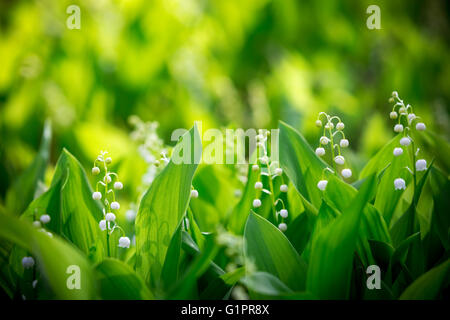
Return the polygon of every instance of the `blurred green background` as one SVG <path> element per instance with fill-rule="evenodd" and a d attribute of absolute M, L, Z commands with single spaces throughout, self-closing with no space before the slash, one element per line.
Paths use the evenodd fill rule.
<path fill-rule="evenodd" d="M 444 0 L 417 1 L 259 0 L 180 0 L 64 1 L 60 0 L 16 1 L 0 1 L 0 197 L 4 198 L 6 191 L 19 174 L 31 163 L 37 151 L 44 121 L 48 118 L 52 119 L 54 135 L 51 158 L 53 164 L 64 146 L 68 149 L 88 168 L 100 150 L 107 149 L 116 160 L 136 155 L 135 145 L 131 142 L 129 116 L 135 114 L 145 121 L 159 121 L 158 134 L 170 145 L 170 133 L 176 128 L 192 126 L 195 120 L 202 120 L 204 129 L 210 127 L 275 128 L 279 118 L 296 127 L 314 144 L 320 133 L 313 125 L 319 110 L 338 114 L 344 120 L 351 147 L 361 164 L 393 136 L 389 114 L 391 107 L 387 100 L 393 90 L 397 90 L 402 98 L 413 106 L 416 114 L 421 115 L 428 127 L 448 140 L 449 132 L 448 122 L 450 94 L 450 50 L 449 2 Z M 381 30 L 369 30 L 366 26 L 366 9 L 372 3 L 381 7 Z M 81 30 L 71 30 L 66 27 L 66 9 L 71 3 L 81 7 Z"/>

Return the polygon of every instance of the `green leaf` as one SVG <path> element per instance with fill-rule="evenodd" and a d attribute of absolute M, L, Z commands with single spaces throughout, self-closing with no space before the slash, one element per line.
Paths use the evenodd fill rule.
<path fill-rule="evenodd" d="M 272 224 L 265 219 L 251 211 L 247 221 L 244 233 L 244 242 L 246 261 L 250 261 L 255 264 L 257 270 L 267 272 L 277 277 L 291 289 L 300 291 L 305 288 L 306 272 L 307 267 L 305 263 L 298 254 L 295 249 L 283 233 Z"/>
<path fill-rule="evenodd" d="M 155 179 L 141 201 L 135 224 L 136 230 L 136 270 L 152 287 L 156 286 L 160 279 L 162 268 L 171 238 L 185 213 L 188 205 L 193 175 L 201 158 L 201 141 L 196 125 L 191 130 L 185 133 L 173 151 L 173 155 L 182 155 L 188 160 L 178 164 L 174 163 L 173 157 L 163 170 Z"/>
<path fill-rule="evenodd" d="M 275 297 L 279 296 L 293 293 L 293 291 L 288 287 L 279 279 L 271 273 L 263 272 L 255 272 L 245 277 L 241 280 L 244 285 L 248 288 L 253 299 L 275 298 Z"/>
<path fill-rule="evenodd" d="M 0 212 L 0 236 L 29 251 L 36 260 L 37 266 L 43 279 L 57 299 L 92 299 L 96 297 L 95 284 L 95 280 L 91 266 L 89 262 L 80 251 L 65 241 L 56 236 L 50 237 L 45 233 L 38 231 L 28 223 L 6 214 Z M 80 273 L 80 289 L 72 290 L 68 288 L 67 284 L 70 280 L 70 276 L 76 274 L 67 272 L 70 266 L 75 266 L 79 267 Z"/>
<path fill-rule="evenodd" d="M 56 187 L 62 181 L 60 200 L 61 205 L 60 214 L 60 226 L 61 234 L 84 252 L 89 258 L 95 262 L 99 262 L 102 258 L 104 254 L 103 249 L 106 242 L 106 235 L 99 227 L 99 221 L 103 219 L 102 208 L 100 202 L 93 200 L 92 195 L 93 191 L 89 183 L 85 172 L 81 165 L 76 158 L 64 148 L 57 163 L 55 173 L 52 182 L 52 187 Z M 47 212 L 52 216 L 58 215 L 58 212 Z"/>
<path fill-rule="evenodd" d="M 372 174 L 376 174 L 379 173 L 392 161 L 394 148 L 400 146 L 399 142 L 401 138 L 401 135 L 397 135 L 397 136 L 387 143 L 381 150 L 377 152 L 375 156 L 373 156 L 360 173 L 359 178 L 360 179 L 366 178 Z"/>
<path fill-rule="evenodd" d="M 428 300 L 437 299 L 442 289 L 448 286 L 449 282 L 450 266 L 450 260 L 447 261 L 438 266 L 433 268 L 421 276 L 416 280 L 404 291 L 400 297 L 401 300 Z"/>
<path fill-rule="evenodd" d="M 21 215 L 26 208 L 34 198 L 39 185 L 43 181 L 49 158 L 52 132 L 51 123 L 48 119 L 44 125 L 40 148 L 34 160 L 31 164 L 20 176 L 14 183 L 12 187 L 8 192 L 6 198 L 6 206 L 8 211 L 16 215 Z"/>
<path fill-rule="evenodd" d="M 322 193 L 317 187 L 317 182 L 321 179 L 322 173 L 324 168 L 328 167 L 324 161 L 318 157 L 301 134 L 291 127 L 283 122 L 279 122 L 280 134 L 280 161 L 281 167 L 299 192 L 318 209 L 320 205 Z M 309 170 L 309 175 L 306 175 L 307 170 Z"/>
<path fill-rule="evenodd" d="M 252 207 L 252 203 L 255 198 L 256 192 L 254 186 L 258 178 L 258 173 L 252 170 L 251 166 L 249 166 L 247 178 L 247 182 L 244 188 L 243 194 L 238 204 L 234 207 L 229 219 L 228 224 L 228 229 L 232 232 L 238 235 L 242 235 L 243 234 L 248 215 Z"/>
<path fill-rule="evenodd" d="M 353 254 L 355 250 L 358 237 L 358 231 L 364 208 L 373 190 L 374 186 L 375 176 L 373 175 L 366 180 L 358 193 L 350 204 L 337 219 L 323 229 L 319 234 L 316 241 L 312 245 L 308 271 L 307 284 L 307 291 L 317 295 L 320 299 L 343 299 L 348 298 L 352 269 Z"/>
<path fill-rule="evenodd" d="M 96 278 L 99 284 L 100 295 L 102 299 L 113 300 L 133 300 L 152 299 L 153 295 L 147 287 L 145 283 L 128 265 L 121 261 L 115 259 L 107 258 L 97 265 L 95 269 Z"/>
<path fill-rule="evenodd" d="M 173 235 L 170 243 L 168 248 L 161 275 L 162 285 L 166 290 L 172 286 L 178 281 L 179 277 L 179 270 L 180 258 L 182 239 L 182 225 L 181 222 Z"/>

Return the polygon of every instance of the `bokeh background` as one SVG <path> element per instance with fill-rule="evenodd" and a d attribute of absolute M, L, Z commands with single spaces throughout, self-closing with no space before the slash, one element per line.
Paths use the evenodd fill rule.
<path fill-rule="evenodd" d="M 410 103 L 432 131 L 448 141 L 449 133 L 448 121 L 450 94 L 450 33 L 449 16 L 450 2 L 443 0 L 416 1 L 266 0 L 126 0 L 66 1 L 60 0 L 10 1 L 0 0 L 0 195 L 3 200 L 7 190 L 19 174 L 31 163 L 37 152 L 45 119 L 51 118 L 54 132 L 50 162 L 54 164 L 62 148 L 67 147 L 88 169 L 100 150 L 108 149 L 116 160 L 133 158 L 136 153 L 135 145 L 130 138 L 132 127 L 128 120 L 131 115 L 138 115 L 143 121 L 159 121 L 158 135 L 169 145 L 172 129 L 192 127 L 194 120 L 202 120 L 204 128 L 212 127 L 275 128 L 280 119 L 297 128 L 314 144 L 320 133 L 313 125 L 319 111 L 331 112 L 342 117 L 357 162 L 362 164 L 393 136 L 388 99 L 393 90 L 397 90 L 406 103 Z M 81 7 L 81 30 L 69 30 L 66 26 L 66 9 L 71 3 Z M 366 9 L 372 3 L 381 7 L 381 30 L 369 30 L 366 26 Z"/>

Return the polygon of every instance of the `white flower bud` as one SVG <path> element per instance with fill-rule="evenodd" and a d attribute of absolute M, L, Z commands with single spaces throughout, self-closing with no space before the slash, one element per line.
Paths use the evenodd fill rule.
<path fill-rule="evenodd" d="M 417 159 L 415 166 L 416 166 L 416 170 L 419 171 L 423 171 L 427 169 L 427 163 L 425 159 L 419 159 L 418 161 Z"/>
<path fill-rule="evenodd" d="M 36 288 L 38 281 L 39 280 L 34 280 L 32 283 L 32 287 L 35 288 Z"/>
<path fill-rule="evenodd" d="M 328 182 L 327 180 L 320 180 L 317 185 L 318 188 L 323 191 L 325 190 Z"/>
<path fill-rule="evenodd" d="M 336 129 L 339 130 L 343 130 L 345 126 L 343 122 L 339 122 L 338 124 L 337 122 Z"/>
<path fill-rule="evenodd" d="M 424 123 L 422 122 L 420 122 L 416 124 L 416 130 L 421 131 L 422 131 L 426 130 L 426 127 Z"/>
<path fill-rule="evenodd" d="M 286 184 L 282 184 L 280 187 L 280 191 L 283 192 L 288 192 L 288 186 Z"/>
<path fill-rule="evenodd" d="M 107 175 L 105 175 L 104 180 L 105 183 L 111 183 L 112 180 L 109 174 Z"/>
<path fill-rule="evenodd" d="M 116 217 L 114 213 L 110 212 L 111 213 L 107 213 L 105 217 L 106 221 L 111 222 L 115 221 Z"/>
<path fill-rule="evenodd" d="M 126 211 L 126 219 L 131 222 L 135 220 L 136 216 L 136 211 L 131 209 L 130 209 Z"/>
<path fill-rule="evenodd" d="M 394 180 L 394 184 L 395 190 L 399 190 L 406 189 L 406 184 L 405 180 L 401 178 L 398 178 Z"/>
<path fill-rule="evenodd" d="M 99 168 L 95 166 L 95 167 L 92 168 L 92 174 L 94 175 L 98 175 L 100 173 L 100 169 Z"/>
<path fill-rule="evenodd" d="M 325 126 L 325 129 L 333 129 L 334 128 L 334 124 L 332 122 L 328 122 Z"/>
<path fill-rule="evenodd" d="M 345 168 L 347 169 L 343 169 L 341 172 L 342 176 L 345 178 L 350 178 L 352 176 L 352 172 L 351 169 Z"/>
<path fill-rule="evenodd" d="M 258 171 L 259 170 L 259 166 L 256 164 L 255 163 L 252 167 L 253 172 L 254 171 Z"/>
<path fill-rule="evenodd" d="M 255 189 L 262 189 L 263 187 L 263 186 L 262 182 L 259 181 L 255 183 Z"/>
<path fill-rule="evenodd" d="M 33 258 L 31 257 L 24 257 L 22 260 L 22 266 L 26 269 L 32 268 L 34 266 L 35 262 Z"/>
<path fill-rule="evenodd" d="M 397 148 L 394 148 L 393 152 L 394 156 L 398 156 L 402 154 L 403 153 L 403 149 L 399 147 L 395 147 Z"/>
<path fill-rule="evenodd" d="M 329 137 L 323 136 L 320 138 L 320 144 L 325 145 L 327 145 L 330 140 L 327 138 Z"/>
<path fill-rule="evenodd" d="M 261 204 L 262 204 L 260 199 L 254 199 L 253 202 L 253 207 L 257 208 L 261 206 Z"/>
<path fill-rule="evenodd" d="M 111 209 L 116 210 L 120 209 L 120 204 L 117 202 L 115 201 L 111 203 Z"/>
<path fill-rule="evenodd" d="M 99 192 L 97 191 L 93 193 L 92 198 L 95 200 L 100 200 L 102 198 L 102 194 Z"/>
<path fill-rule="evenodd" d="M 408 113 L 408 121 L 411 125 L 411 123 L 415 118 L 416 120 L 416 115 L 414 113 L 410 113 L 409 115 Z"/>
<path fill-rule="evenodd" d="M 198 198 L 198 194 L 199 195 L 197 190 L 193 189 L 192 191 L 191 189 L 191 194 L 190 194 L 192 198 Z"/>
<path fill-rule="evenodd" d="M 112 161 L 111 157 L 107 157 L 105 160 L 106 164 L 110 164 Z"/>
<path fill-rule="evenodd" d="M 317 147 L 319 148 L 316 148 L 315 152 L 317 156 L 321 156 L 325 155 L 325 149 L 321 147 Z"/>
<path fill-rule="evenodd" d="M 114 189 L 118 190 L 122 190 L 123 189 L 123 185 L 122 182 L 120 182 L 118 181 L 114 183 Z"/>
<path fill-rule="evenodd" d="M 392 94 L 393 97 L 396 98 L 398 97 L 398 92 L 397 91 L 393 91 Z"/>
<path fill-rule="evenodd" d="M 33 221 L 32 225 L 34 226 L 32 227 L 39 228 L 41 227 L 41 222 L 39 221 Z"/>
<path fill-rule="evenodd" d="M 337 155 L 339 156 L 336 156 L 334 160 L 336 164 L 343 165 L 345 162 L 345 158 L 343 156 Z"/>
<path fill-rule="evenodd" d="M 44 224 L 46 224 L 50 222 L 51 218 L 49 215 L 45 214 L 40 217 L 40 221 Z"/>
<path fill-rule="evenodd" d="M 345 148 L 349 146 L 349 141 L 346 139 L 341 139 L 340 142 L 340 147 Z"/>
<path fill-rule="evenodd" d="M 238 189 L 237 188 L 234 192 L 234 196 L 237 198 L 240 198 L 242 195 L 242 190 Z"/>
<path fill-rule="evenodd" d="M 393 119 L 397 119 L 398 117 L 398 115 L 396 111 L 392 111 L 390 114 L 390 118 Z"/>
<path fill-rule="evenodd" d="M 317 127 L 321 127 L 322 125 L 322 124 L 321 120 L 316 120 L 315 124 Z"/>
<path fill-rule="evenodd" d="M 99 222 L 99 226 L 102 231 L 105 231 L 106 229 L 106 220 L 102 220 Z"/>
<path fill-rule="evenodd" d="M 281 217 L 283 218 L 287 218 L 288 216 L 288 210 L 284 209 L 282 209 L 281 211 L 280 209 L 280 213 L 279 211 Z"/>
<path fill-rule="evenodd" d="M 406 114 L 407 110 L 406 111 L 406 107 L 402 106 L 401 108 L 400 106 L 399 113 L 402 114 Z"/>
<path fill-rule="evenodd" d="M 131 242 L 129 238 L 127 237 L 121 237 L 119 238 L 119 242 L 118 246 L 124 248 L 129 248 Z"/>
<path fill-rule="evenodd" d="M 282 174 L 283 170 L 281 168 L 277 168 L 274 170 L 274 174 L 278 176 Z"/>
<path fill-rule="evenodd" d="M 404 146 L 409 146 L 411 142 L 411 141 L 408 137 L 404 137 L 400 139 L 400 144 Z"/>
<path fill-rule="evenodd" d="M 398 133 L 402 132 L 403 130 L 403 125 L 401 124 L 396 124 L 394 127 L 394 131 Z"/>
<path fill-rule="evenodd" d="M 278 225 L 278 229 L 283 232 L 285 232 L 287 230 L 287 226 L 286 223 L 281 223 Z"/>

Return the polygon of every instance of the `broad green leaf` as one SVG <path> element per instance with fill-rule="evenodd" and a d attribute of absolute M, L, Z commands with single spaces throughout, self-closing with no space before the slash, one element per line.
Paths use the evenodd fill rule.
<path fill-rule="evenodd" d="M 136 270 L 153 288 L 159 282 L 163 265 L 168 247 L 173 234 L 185 214 L 188 205 L 193 175 L 201 158 L 201 141 L 196 125 L 191 130 L 185 133 L 173 151 L 173 154 L 183 156 L 186 160 L 178 164 L 174 163 L 173 157 L 162 171 L 155 179 L 141 201 L 135 224 L 136 230 Z"/>
<path fill-rule="evenodd" d="M 348 297 L 352 268 L 353 255 L 356 248 L 359 227 L 364 208 L 373 190 L 374 186 L 375 176 L 373 175 L 366 180 L 358 193 L 345 210 L 342 210 L 341 216 L 335 220 L 321 231 L 312 246 L 310 259 L 308 268 L 307 285 L 307 291 L 317 295 L 320 299 L 344 299 Z"/>
<path fill-rule="evenodd" d="M 393 156 L 393 152 L 394 148 L 400 146 L 399 142 L 401 138 L 401 135 L 397 135 L 379 151 L 378 151 L 376 155 L 372 157 L 360 173 L 359 178 L 360 179 L 366 178 L 372 174 L 376 174 L 383 170 L 392 160 Z"/>
<path fill-rule="evenodd" d="M 305 263 L 298 254 L 295 249 L 283 233 L 272 224 L 265 219 L 251 211 L 248 218 L 244 232 L 245 250 L 246 261 L 252 261 L 249 263 L 254 263 L 258 271 L 262 271 L 267 272 L 277 277 L 286 285 L 293 290 L 301 291 L 305 288 L 306 272 L 307 267 Z"/>
<path fill-rule="evenodd" d="M 56 168 L 51 187 L 56 187 L 62 179 L 60 198 L 61 207 L 60 212 L 60 226 L 61 234 L 84 252 L 89 258 L 95 262 L 99 262 L 104 254 L 103 249 L 106 242 L 106 235 L 99 227 L 99 221 L 103 219 L 103 216 L 100 202 L 93 200 L 92 195 L 93 191 L 89 183 L 85 172 L 81 165 L 76 158 L 64 148 L 57 163 Z M 52 216 L 58 213 L 51 212 Z"/>
<path fill-rule="evenodd" d="M 202 299 L 213 300 L 224 299 L 230 294 L 233 287 L 241 278 L 245 276 L 245 271 L 246 271 L 244 267 L 240 267 L 230 272 L 224 274 L 216 278 L 209 282 L 209 284 L 206 289 L 201 292 L 199 298 Z"/>
<path fill-rule="evenodd" d="M 259 271 L 246 276 L 241 280 L 244 285 L 248 288 L 253 299 L 275 298 L 279 296 L 293 293 L 291 289 L 285 285 L 282 281 L 272 274 L 265 272 L 261 272 Z"/>
<path fill-rule="evenodd" d="M 299 192 L 310 202 L 317 208 L 320 206 L 322 192 L 317 188 L 317 182 L 321 180 L 323 169 L 327 167 L 327 164 L 317 156 L 302 135 L 293 128 L 281 121 L 279 124 L 280 131 L 280 135 L 279 139 L 280 143 L 280 161 L 281 167 Z M 309 176 L 306 175 L 307 170 L 309 170 Z"/>
<path fill-rule="evenodd" d="M 144 281 L 125 263 L 119 260 L 107 258 L 95 267 L 95 273 L 99 288 L 100 296 L 102 299 L 113 300 L 133 300 L 152 299 L 153 295 L 147 287 Z"/>
<path fill-rule="evenodd" d="M 230 216 L 228 223 L 228 229 L 232 232 L 238 235 L 242 235 L 243 234 L 248 215 L 252 207 L 252 203 L 255 198 L 256 192 L 254 186 L 258 179 L 258 175 L 249 165 L 247 178 L 247 182 L 244 188 L 243 194 L 240 200 L 233 210 Z"/>
<path fill-rule="evenodd" d="M 421 276 L 415 281 L 404 291 L 400 297 L 400 299 L 405 300 L 422 300 L 435 299 L 439 298 L 440 291 L 449 285 L 450 265 L 450 259 L 438 266 L 433 268 Z"/>
<path fill-rule="evenodd" d="M 181 222 L 173 235 L 170 243 L 168 248 L 161 274 L 162 285 L 166 290 L 172 286 L 178 281 L 179 277 L 179 270 L 180 258 L 182 239 L 182 225 Z"/>
<path fill-rule="evenodd" d="M 35 197 L 38 186 L 43 181 L 49 158 L 52 132 L 51 123 L 48 119 L 44 125 L 40 148 L 34 160 L 31 164 L 20 176 L 14 183 L 12 187 L 8 192 L 6 198 L 6 206 L 8 211 L 16 215 L 20 215 Z"/>
<path fill-rule="evenodd" d="M 91 299 L 96 297 L 95 282 L 92 268 L 89 262 L 81 252 L 70 244 L 56 236 L 50 237 L 45 233 L 38 231 L 27 222 L 18 219 L 4 213 L 0 213 L 0 237 L 8 240 L 30 252 L 36 260 L 37 266 L 43 279 L 57 299 Z M 71 271 L 70 266 L 80 270 L 80 289 L 69 289 L 67 284 L 72 282 L 71 276 L 76 276 L 75 271 Z"/>

